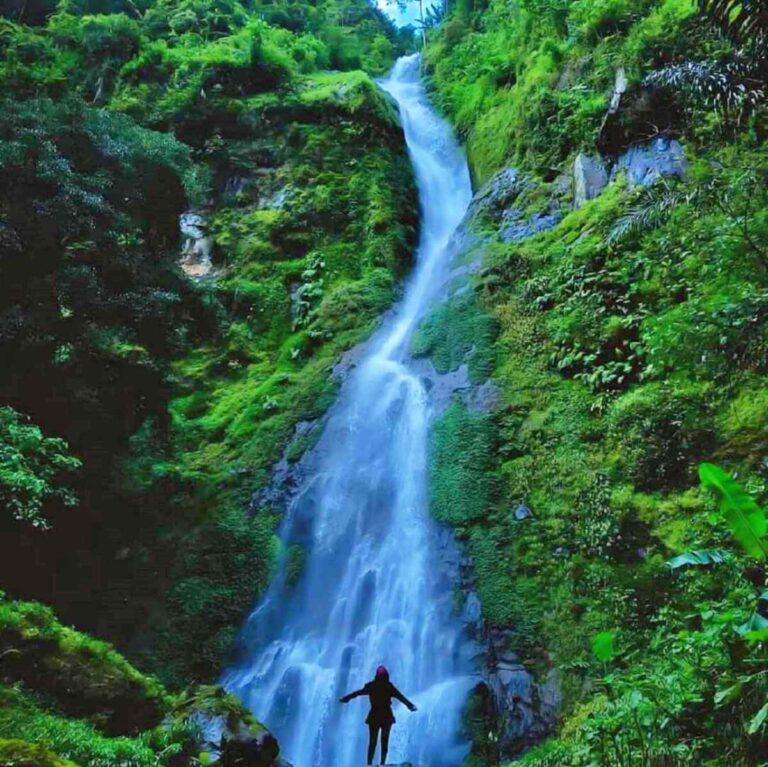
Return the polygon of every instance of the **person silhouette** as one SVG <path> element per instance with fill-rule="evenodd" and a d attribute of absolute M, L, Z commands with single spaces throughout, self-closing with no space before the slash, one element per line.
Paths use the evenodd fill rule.
<path fill-rule="evenodd" d="M 342 703 L 347 703 L 354 698 L 364 695 L 369 697 L 371 707 L 365 722 L 369 728 L 368 765 L 372 765 L 377 743 L 379 732 L 381 732 L 381 764 L 385 765 L 387 756 L 390 731 L 395 721 L 391 706 L 391 699 L 395 698 L 400 701 L 413 712 L 417 710 L 416 706 L 403 695 L 390 681 L 388 670 L 384 666 L 380 666 L 376 669 L 375 678 L 369 682 L 361 689 L 350 693 L 338 699 Z"/>

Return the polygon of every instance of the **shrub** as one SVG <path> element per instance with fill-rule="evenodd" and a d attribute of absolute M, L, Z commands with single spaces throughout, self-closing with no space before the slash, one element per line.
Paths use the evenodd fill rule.
<path fill-rule="evenodd" d="M 0 503 L 14 519 L 41 528 L 47 528 L 49 524 L 46 508 L 50 507 L 52 502 L 58 501 L 65 506 L 77 505 L 77 499 L 73 491 L 62 485 L 61 481 L 82 465 L 80 461 L 69 454 L 66 442 L 60 439 L 45 437 L 38 427 L 24 421 L 21 416 L 9 407 L 0 407 Z"/>

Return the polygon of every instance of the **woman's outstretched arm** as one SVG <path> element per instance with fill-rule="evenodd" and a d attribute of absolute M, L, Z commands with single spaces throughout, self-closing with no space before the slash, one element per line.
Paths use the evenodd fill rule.
<path fill-rule="evenodd" d="M 366 694 L 365 688 L 352 692 L 339 698 L 339 702 L 343 703 L 347 703 L 352 699 L 359 696 Z"/>
<path fill-rule="evenodd" d="M 401 702 L 412 711 L 416 711 L 417 707 L 409 700 L 392 684 L 391 686 L 392 690 L 393 697 L 397 698 Z"/>

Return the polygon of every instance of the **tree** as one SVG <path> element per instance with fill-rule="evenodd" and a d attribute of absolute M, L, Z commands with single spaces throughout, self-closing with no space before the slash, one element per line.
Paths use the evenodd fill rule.
<path fill-rule="evenodd" d="M 67 507 L 76 506 L 77 498 L 73 491 L 62 483 L 65 477 L 80 467 L 81 461 L 70 454 L 67 443 L 63 439 L 46 437 L 36 425 L 10 407 L 0 407 L 0 507 L 15 520 L 46 530 L 50 526 L 46 516 L 46 507 L 57 502 Z"/>

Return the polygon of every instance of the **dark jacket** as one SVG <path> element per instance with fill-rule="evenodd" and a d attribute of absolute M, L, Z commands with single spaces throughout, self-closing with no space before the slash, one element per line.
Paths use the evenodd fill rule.
<path fill-rule="evenodd" d="M 400 701 L 410 709 L 415 710 L 414 704 L 410 701 L 388 680 L 374 680 L 366 684 L 363 688 L 342 697 L 341 701 L 345 703 L 356 697 L 365 695 L 369 697 L 371 707 L 365 723 L 377 726 L 392 725 L 395 721 L 391 706 L 391 699 L 395 698 Z"/>

